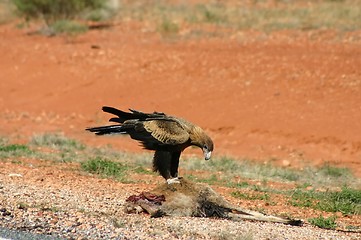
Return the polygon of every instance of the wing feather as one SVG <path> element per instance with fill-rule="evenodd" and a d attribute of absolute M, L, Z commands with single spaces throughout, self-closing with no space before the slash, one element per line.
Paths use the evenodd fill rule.
<path fill-rule="evenodd" d="M 175 145 L 180 144 L 187 142 L 189 138 L 189 134 L 183 126 L 177 121 L 158 119 L 159 120 L 155 120 L 145 121 L 143 124 L 144 129 L 151 134 L 151 136 L 155 138 L 157 140 L 165 144 Z"/>

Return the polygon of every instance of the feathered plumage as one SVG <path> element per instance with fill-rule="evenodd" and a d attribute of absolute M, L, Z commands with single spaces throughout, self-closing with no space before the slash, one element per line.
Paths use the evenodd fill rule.
<path fill-rule="evenodd" d="M 131 109 L 130 112 L 125 112 L 112 107 L 103 106 L 102 111 L 113 114 L 117 116 L 110 119 L 110 122 L 119 123 L 114 125 L 89 128 L 85 129 L 98 135 L 113 134 L 119 133 L 122 134 L 129 134 L 131 138 L 139 141 L 146 149 L 155 151 L 153 162 L 153 169 L 158 172 L 169 182 L 178 177 L 178 171 L 179 159 L 182 151 L 186 148 L 193 145 L 202 149 L 206 160 L 210 159 L 213 148 L 213 143 L 210 137 L 199 127 L 183 119 L 167 115 L 161 112 L 145 113 Z"/>

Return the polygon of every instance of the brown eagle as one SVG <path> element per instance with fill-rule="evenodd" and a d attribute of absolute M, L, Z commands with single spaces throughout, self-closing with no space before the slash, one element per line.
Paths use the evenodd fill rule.
<path fill-rule="evenodd" d="M 175 183 L 179 183 L 178 174 L 179 159 L 182 151 L 189 146 L 196 146 L 202 149 L 205 160 L 209 160 L 214 147 L 213 142 L 209 136 L 205 133 L 203 129 L 183 119 L 168 115 L 161 112 L 145 113 L 131 109 L 130 112 L 125 112 L 112 107 L 105 106 L 101 109 L 105 112 L 117 115 L 108 121 L 119 123 L 114 125 L 89 128 L 85 129 L 98 135 L 113 134 L 129 134 L 131 138 L 139 141 L 143 146 L 146 149 L 155 151 L 153 162 L 153 170 L 159 172 L 166 180 L 168 184 Z"/>

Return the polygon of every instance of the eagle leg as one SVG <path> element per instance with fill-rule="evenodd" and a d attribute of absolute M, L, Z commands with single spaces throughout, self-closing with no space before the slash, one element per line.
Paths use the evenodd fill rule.
<path fill-rule="evenodd" d="M 181 152 L 180 151 L 178 152 L 172 152 L 172 156 L 170 164 L 170 174 L 172 178 L 177 178 L 178 176 L 179 159 L 180 157 Z"/>
<path fill-rule="evenodd" d="M 179 159 L 181 152 L 179 151 L 172 152 L 168 151 L 157 150 L 154 155 L 153 162 L 153 170 L 160 173 L 160 175 L 164 177 L 166 180 L 168 184 L 176 183 L 177 181 L 179 184 L 178 173 Z"/>

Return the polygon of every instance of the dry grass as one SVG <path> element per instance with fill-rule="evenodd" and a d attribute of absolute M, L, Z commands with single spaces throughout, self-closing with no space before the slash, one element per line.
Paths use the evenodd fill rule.
<path fill-rule="evenodd" d="M 314 29 L 333 29 L 341 31 L 349 31 L 356 30 L 361 28 L 361 22 L 359 21 L 361 14 L 361 0 L 339 0 L 333 1 L 329 0 L 319 1 L 231 1 L 212 1 L 192 4 L 188 2 L 180 1 L 171 1 L 153 0 L 151 1 L 124 1 L 118 16 L 121 20 L 132 19 L 152 23 L 158 26 L 162 25 L 165 19 L 178 27 L 192 25 L 198 26 L 209 25 L 216 25 L 237 30 L 247 29 L 251 29 L 269 32 L 270 31 L 289 29 L 307 30 Z"/>

